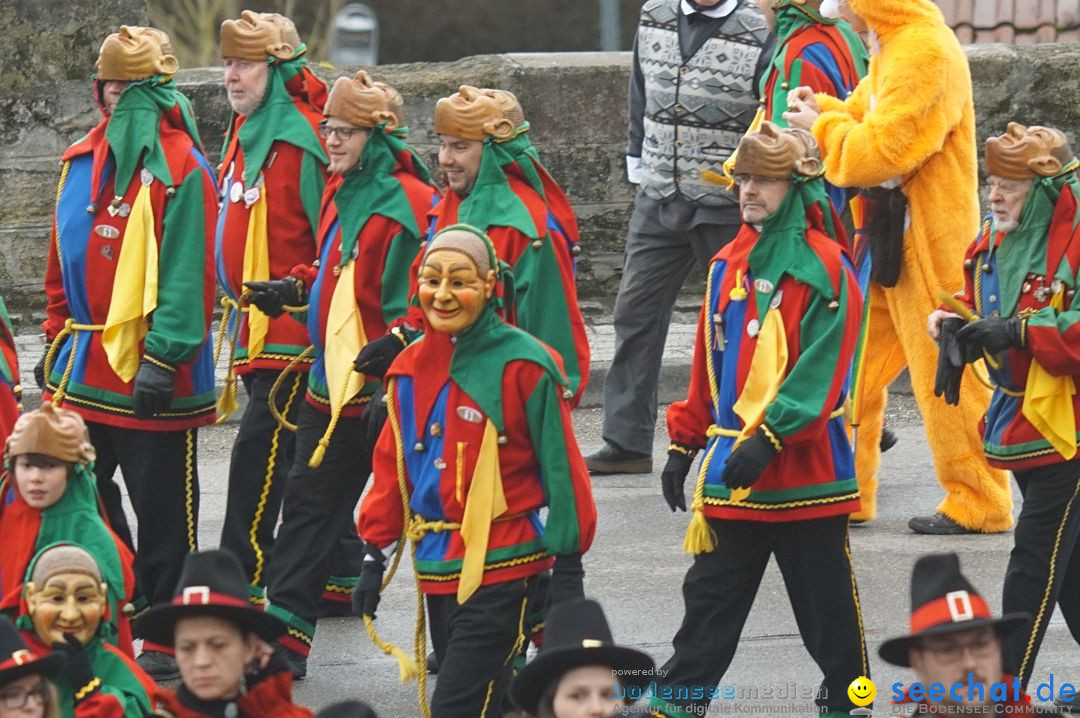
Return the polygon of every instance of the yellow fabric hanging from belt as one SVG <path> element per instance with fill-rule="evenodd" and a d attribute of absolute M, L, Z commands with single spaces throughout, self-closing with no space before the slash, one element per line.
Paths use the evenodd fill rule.
<path fill-rule="evenodd" d="M 503 489 L 497 442 L 498 434 L 493 423 L 488 419 L 486 425 L 479 453 L 467 495 L 460 531 L 465 548 L 457 595 L 458 605 L 463 604 L 481 585 L 492 522 L 508 509 Z"/>
<path fill-rule="evenodd" d="M 1022 414 L 1065 460 L 1072 460 L 1077 453 L 1076 428 L 1073 399 L 1076 392 L 1075 382 L 1071 376 L 1054 376 L 1033 359 L 1030 364 L 1022 402 Z M 1052 297 L 1049 306 L 1058 311 L 1062 310 L 1064 287 Z"/>
<path fill-rule="evenodd" d="M 341 272 L 334 290 L 328 312 L 326 337 L 323 357 L 331 411 L 331 420 L 324 434 L 312 454 L 308 465 L 313 468 L 320 465 L 343 408 L 347 402 L 361 390 L 364 384 L 364 376 L 354 371 L 353 362 L 367 341 L 355 295 L 355 282 L 356 260 L 349 260 Z"/>
<path fill-rule="evenodd" d="M 141 358 L 139 344 L 148 331 L 146 317 L 156 309 L 158 286 L 158 250 L 153 210 L 150 198 L 150 182 L 144 181 L 136 196 L 126 225 L 115 273 L 109 309 L 102 336 L 102 344 L 110 365 L 119 378 L 125 382 L 133 381 Z"/>
<path fill-rule="evenodd" d="M 702 178 L 706 181 L 721 186 L 729 192 L 734 191 L 736 183 L 734 176 L 734 170 L 737 153 L 737 148 L 722 165 L 722 173 L 709 169 L 702 172 Z M 765 118 L 765 112 L 764 105 L 760 105 L 744 136 L 760 131 L 761 125 Z"/>
<path fill-rule="evenodd" d="M 270 273 L 267 226 L 267 204 L 265 183 L 259 186 L 259 197 L 251 207 L 244 250 L 242 282 L 257 281 L 266 281 L 270 279 Z M 254 360 L 263 350 L 269 323 L 269 317 L 253 305 L 249 305 L 247 318 L 249 332 L 248 343 L 248 361 Z"/>

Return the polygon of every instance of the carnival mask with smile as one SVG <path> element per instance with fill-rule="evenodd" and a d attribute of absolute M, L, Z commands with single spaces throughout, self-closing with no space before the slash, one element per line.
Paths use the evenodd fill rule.
<path fill-rule="evenodd" d="M 106 611 L 106 586 L 94 577 L 84 573 L 74 572 L 62 572 L 48 577 L 40 587 L 29 581 L 25 588 L 28 608 L 34 630 L 39 639 L 47 645 L 57 642 L 64 643 L 66 634 L 74 635 L 82 645 L 86 645 L 96 634 Z"/>
<path fill-rule="evenodd" d="M 107 37 L 101 47 L 96 65 L 98 81 L 110 80 L 133 81 L 145 79 L 155 75 L 172 75 L 178 70 L 179 64 L 173 52 L 168 36 L 163 32 L 154 28 L 122 25 L 117 32 Z"/>
<path fill-rule="evenodd" d="M 439 234 L 431 242 L 423 260 L 418 280 L 419 302 L 429 325 L 433 331 L 456 335 L 466 330 L 478 320 L 494 293 L 496 278 L 491 268 L 486 245 L 481 236 L 465 230 L 450 229 Z"/>

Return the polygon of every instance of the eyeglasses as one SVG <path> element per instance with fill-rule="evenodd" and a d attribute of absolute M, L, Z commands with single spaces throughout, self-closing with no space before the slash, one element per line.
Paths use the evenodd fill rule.
<path fill-rule="evenodd" d="M 743 174 L 734 175 L 735 180 L 738 185 L 745 185 L 751 182 L 759 186 L 763 185 L 768 186 L 775 185 L 787 181 L 781 178 L 769 177 L 759 175 Z"/>
<path fill-rule="evenodd" d="M 319 133 L 325 139 L 329 139 L 330 136 L 336 134 L 339 139 L 343 141 L 349 141 L 355 134 L 364 130 L 365 128 L 336 126 L 329 126 L 325 120 L 319 124 Z"/>
<path fill-rule="evenodd" d="M 954 663 L 960 660 L 966 650 L 970 650 L 975 657 L 984 658 L 991 656 L 999 647 L 996 633 L 988 632 L 966 642 L 951 641 L 946 643 L 936 644 L 923 642 L 919 648 L 934 654 L 937 659 L 944 663 Z"/>
<path fill-rule="evenodd" d="M 22 689 L 14 688 L 5 690 L 0 693 L 0 703 L 6 710 L 19 710 L 26 706 L 28 702 L 32 699 L 39 704 L 46 704 L 49 699 L 49 695 L 46 683 L 42 681 L 28 689 Z"/>

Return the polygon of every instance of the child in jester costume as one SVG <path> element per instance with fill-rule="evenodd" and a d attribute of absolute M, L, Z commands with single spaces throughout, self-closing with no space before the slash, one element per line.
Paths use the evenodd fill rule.
<path fill-rule="evenodd" d="M 102 632 L 108 618 L 107 584 L 100 567 L 89 552 L 77 544 L 66 542 L 47 546 L 35 555 L 27 570 L 17 624 L 31 653 L 39 657 L 54 652 L 65 654 L 66 671 L 54 681 L 60 698 L 60 714 L 65 718 L 143 718 L 151 713 L 155 683 L 128 655 L 103 639 Z"/>
<path fill-rule="evenodd" d="M 467 85 L 436 103 L 435 130 L 440 136 L 440 165 L 447 179 L 448 190 L 442 201 L 432 210 L 430 234 L 461 221 L 480 228 L 490 236 L 499 258 L 511 265 L 515 279 L 514 321 L 517 325 L 556 350 L 570 380 L 569 392 L 575 406 L 580 399 L 589 376 L 589 348 L 576 291 L 573 260 L 577 232 L 568 203 L 539 163 L 525 135 L 528 128 L 516 100 Z"/>
<path fill-rule="evenodd" d="M 18 364 L 14 341 L 14 334 L 5 303 L 0 296 L 0 443 L 6 440 L 21 410 L 21 399 L 22 389 L 20 384 Z"/>
<path fill-rule="evenodd" d="M 233 445 L 227 502 L 221 545 L 239 557 L 252 587 L 253 601 L 263 603 L 267 558 L 272 544 L 286 475 L 294 454 L 294 434 L 278 423 L 269 405 L 270 392 L 282 369 L 297 360 L 275 403 L 284 420 L 294 422 L 304 395 L 310 358 L 302 355 L 310 343 L 305 325 L 287 316 L 270 317 L 245 301 L 243 282 L 281 279 L 299 264 L 309 265 L 315 258 L 317 227 L 327 159 L 318 131 L 328 87 L 306 67 L 306 49 L 290 20 L 278 14 L 244 11 L 238 20 L 226 20 L 221 26 L 221 53 L 225 63 L 225 84 L 233 113 L 223 149 L 219 175 L 222 203 L 217 225 L 216 264 L 226 309 L 216 351 L 230 351 L 230 368 L 219 404 L 219 422 L 234 409 L 237 377 L 242 380 L 249 399 Z"/>
<path fill-rule="evenodd" d="M 331 567 L 331 559 L 342 533 L 353 523 L 353 511 L 370 472 L 372 447 L 382 425 L 371 403 L 379 393 L 379 379 L 353 371 L 354 362 L 369 337 L 380 337 L 407 312 L 410 265 L 419 252 L 426 213 L 438 199 L 425 166 L 404 138 L 402 97 L 396 90 L 361 71 L 354 77 L 338 78 L 329 95 L 322 129 L 330 159 L 330 177 L 324 193 L 318 231 L 318 257 L 312 264 L 295 267 L 288 278 L 247 283 L 253 304 L 272 317 L 281 313 L 283 306 L 308 306 L 305 318 L 314 351 L 305 400 L 298 409 L 295 458 L 286 483 L 282 523 L 268 563 L 268 610 L 289 623 L 290 630 L 282 639 L 298 676 L 304 673 L 317 618 L 316 607 Z"/>
<path fill-rule="evenodd" d="M 213 234 L 218 202 L 213 173 L 203 155 L 187 98 L 177 91 L 173 77 L 178 67 L 166 34 L 152 28 L 122 26 L 101 44 L 94 87 L 103 115 L 101 122 L 64 153 L 46 275 L 47 317 L 43 326 L 50 345 L 40 366 L 45 396 L 84 415 L 97 453 L 95 472 L 111 526 L 132 546 L 118 486 L 111 479 L 120 467 L 140 526 L 136 570 L 140 586 L 150 602 L 168 599 L 176 583 L 184 554 L 196 548 L 198 506 L 197 427 L 213 423 L 215 401 L 212 348 L 207 340 L 213 302 Z M 157 678 L 177 675 L 172 661 L 148 644 L 140 659 Z"/>
<path fill-rule="evenodd" d="M 812 137 L 803 130 L 781 129 L 766 121 L 759 132 L 747 134 L 738 145 L 736 172 L 743 225 L 735 239 L 715 256 L 709 270 L 706 299 L 700 317 L 688 399 L 671 404 L 667 418 L 671 443 L 662 477 L 663 494 L 671 510 L 686 508 L 683 486 L 696 454 L 703 452 L 690 506 L 693 517 L 683 546 L 695 557 L 683 584 L 686 614 L 673 642 L 675 654 L 659 672 L 665 687 L 716 685 L 727 671 L 769 557 L 776 555 L 806 647 L 824 674 L 821 708 L 828 715 L 848 715 L 847 685 L 868 670 L 854 576 L 847 547 L 848 514 L 859 508 L 853 457 L 843 418 L 847 372 L 859 331 L 861 299 L 838 220 L 824 193 L 821 160 Z M 660 692 L 653 708 L 668 716 L 701 715 L 709 699 L 664 700 Z"/>
<path fill-rule="evenodd" d="M 100 631 L 103 640 L 132 655 L 130 622 L 125 610 L 134 593 L 133 553 L 109 527 L 101 513 L 93 470 L 94 453 L 83 418 L 74 411 L 56 408 L 46 401 L 41 408 L 21 416 L 8 439 L 4 454 L 4 474 L 0 476 L 0 528 L 4 549 L 0 554 L 0 609 L 17 610 L 23 577 L 33 556 L 47 545 L 75 540 L 94 556 L 107 586 L 107 616 Z"/>
<path fill-rule="evenodd" d="M 420 267 L 418 295 L 425 321 L 425 335 L 402 352 L 387 372 L 388 429 L 380 435 L 373 464 L 374 482 L 361 507 L 358 529 L 366 544 L 363 570 L 355 598 L 371 631 L 389 555 L 411 540 L 418 588 L 425 596 L 440 670 L 430 716 L 497 716 L 509 676 L 510 661 L 524 643 L 526 610 L 540 573 L 552 567 L 548 601 L 553 605 L 582 594 L 581 554 L 589 549 L 595 532 L 596 514 L 588 474 L 572 432 L 566 379 L 554 352 L 523 331 L 505 323 L 497 314 L 502 278 L 493 245 L 481 229 L 456 224 L 439 232 L 426 246 Z M 423 660 L 424 611 L 419 609 L 417 659 Z M 426 692 L 421 681 L 422 714 L 426 715 Z M 547 506 L 546 524 L 538 515 Z"/>
<path fill-rule="evenodd" d="M 1080 214 L 1080 188 L 1074 175 L 1078 163 L 1063 133 L 1056 129 L 1010 123 L 1005 134 L 986 141 L 986 164 L 991 212 L 964 259 L 964 290 L 930 317 L 928 329 L 941 346 L 935 391 L 953 405 L 960 400 L 965 363 L 985 359 L 994 391 L 988 410 L 979 424 L 989 465 L 1013 472 L 1023 498 L 1004 586 L 1003 611 L 1033 615 L 1033 626 L 1003 640 L 1005 670 L 1027 683 L 1056 601 L 1074 636 L 1080 636 L 1080 461 L 1076 457 L 1080 403 L 1075 390 L 1080 376 L 1078 275 L 1080 271 L 1080 235 L 1075 231 Z"/>

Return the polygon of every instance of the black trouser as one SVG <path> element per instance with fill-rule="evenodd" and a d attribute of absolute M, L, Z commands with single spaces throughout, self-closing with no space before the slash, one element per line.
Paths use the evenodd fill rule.
<path fill-rule="evenodd" d="M 282 506 L 282 523 L 271 551 L 268 569 L 268 599 L 274 608 L 288 612 L 314 629 L 317 608 L 326 580 L 335 564 L 335 551 L 341 544 L 341 537 L 354 523 L 354 509 L 371 472 L 373 443 L 367 432 L 367 416 L 340 419 L 332 436 L 320 466 L 311 469 L 307 463 L 330 421 L 329 415 L 322 413 L 305 401 L 298 410 L 295 457 L 287 479 Z M 358 548 L 353 561 L 359 562 L 361 558 Z M 309 646 L 312 635 L 301 641 Z M 304 627 L 292 625 L 305 633 Z"/>
<path fill-rule="evenodd" d="M 87 421 L 91 440 L 96 450 L 95 470 L 99 490 L 112 528 L 130 545 L 131 535 L 122 507 L 120 489 L 112 478 L 118 466 L 121 470 L 138 523 L 137 544 L 134 567 L 139 588 L 151 605 L 171 600 L 176 588 L 186 553 L 197 550 L 199 491 L 197 467 L 197 430 L 153 431 L 120 428 Z"/>
<path fill-rule="evenodd" d="M 815 702 L 824 709 L 848 711 L 854 707 L 847 698 L 848 684 L 869 671 L 855 578 L 851 565 L 847 536 L 847 515 L 820 519 L 777 523 L 708 519 L 716 537 L 716 548 L 710 553 L 696 555 L 683 583 L 685 610 L 683 622 L 673 641 L 675 652 L 659 673 L 667 687 L 706 695 L 717 686 L 730 664 L 770 557 L 775 554 L 804 644 L 824 675 L 821 697 Z M 702 716 L 710 702 L 708 698 L 668 701 Z"/>
<path fill-rule="evenodd" d="M 258 591 L 265 581 L 265 567 L 273 541 L 286 481 L 295 453 L 294 433 L 279 425 L 269 408 L 270 391 L 280 372 L 272 369 L 254 370 L 242 377 L 248 400 L 238 429 L 231 456 L 226 512 L 221 539 L 221 548 L 230 550 L 239 558 L 249 584 Z M 290 422 L 295 423 L 299 407 L 303 403 L 306 389 L 306 373 L 295 372 L 285 378 L 276 398 L 277 410 Z"/>
<path fill-rule="evenodd" d="M 1015 631 L 1003 637 L 1004 669 L 1019 678 L 1026 687 L 1055 604 L 1059 606 L 1074 639 L 1080 644 L 1080 551 L 1077 547 L 1080 536 L 1080 460 L 1075 460 L 1035 469 L 1014 472 L 1024 502 L 1014 531 L 1014 542 L 1005 577 L 1002 607 L 1004 613 L 1023 612 L 1033 616 L 1030 629 Z"/>
<path fill-rule="evenodd" d="M 536 576 L 478 588 L 463 605 L 458 605 L 456 595 L 427 595 L 427 603 L 435 652 L 439 663 L 439 673 L 431 704 L 431 718 L 494 718 L 502 714 L 502 700 L 511 677 L 512 660 L 526 640 L 526 610 L 537 583 Z"/>

